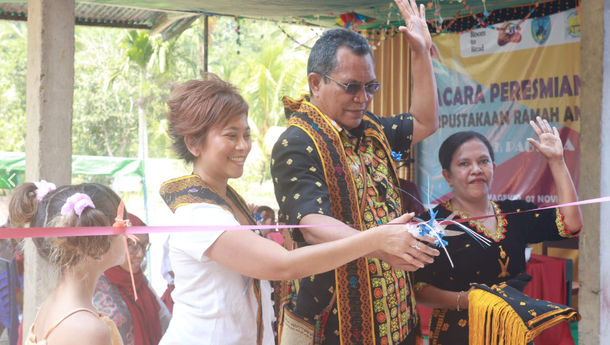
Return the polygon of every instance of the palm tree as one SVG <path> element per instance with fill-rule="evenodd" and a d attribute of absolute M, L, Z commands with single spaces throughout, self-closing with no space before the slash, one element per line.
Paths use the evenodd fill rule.
<path fill-rule="evenodd" d="M 302 54 L 296 56 L 291 49 L 285 49 L 291 44 L 277 35 L 266 35 L 264 41 L 258 43 L 260 48 L 242 61 L 238 68 L 231 70 L 230 79 L 235 85 L 241 85 L 244 97 L 250 106 L 249 117 L 253 125 L 253 139 L 263 154 L 260 165 L 260 183 L 269 178 L 269 167 L 272 143 L 269 143 L 268 133 L 271 128 L 286 125 L 281 97 L 285 95 L 294 96 L 292 93 L 306 90 L 305 66 Z"/>
<path fill-rule="evenodd" d="M 141 30 L 129 30 L 123 42 L 129 62 L 130 61 L 138 67 L 140 76 L 139 91 L 136 103 L 138 107 L 138 158 L 145 160 L 148 158 L 148 141 L 146 117 L 146 106 L 150 99 L 150 95 L 147 94 L 148 85 L 147 81 L 148 69 L 152 57 L 155 52 L 154 43 L 147 31 Z"/>

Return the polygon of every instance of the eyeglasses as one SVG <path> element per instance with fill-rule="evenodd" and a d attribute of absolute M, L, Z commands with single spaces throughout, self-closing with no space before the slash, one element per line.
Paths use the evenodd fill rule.
<path fill-rule="evenodd" d="M 324 77 L 329 79 L 333 81 L 339 85 L 345 88 L 346 93 L 351 95 L 355 95 L 361 92 L 363 88 L 364 88 L 368 95 L 373 95 L 381 88 L 381 84 L 377 82 L 371 82 L 364 84 L 356 82 L 352 82 L 345 84 L 333 78 L 326 74 Z"/>
<path fill-rule="evenodd" d="M 137 241 L 137 242 L 129 238 L 128 243 L 128 250 L 135 253 L 138 249 L 141 249 L 144 253 L 148 252 L 151 246 L 151 243 L 149 242 L 144 243 L 142 242 Z"/>

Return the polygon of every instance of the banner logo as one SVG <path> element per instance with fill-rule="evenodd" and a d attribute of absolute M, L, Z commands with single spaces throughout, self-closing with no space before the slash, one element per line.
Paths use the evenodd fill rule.
<path fill-rule="evenodd" d="M 514 24 L 510 22 L 506 22 L 498 32 L 498 38 L 497 40 L 498 46 L 503 46 L 510 42 L 518 43 L 521 42 L 521 28 L 518 24 Z"/>
<path fill-rule="evenodd" d="M 533 39 L 540 45 L 544 44 L 550 36 L 551 28 L 551 22 L 550 17 L 546 16 L 545 17 L 541 17 L 533 19 L 531 26 L 531 31 Z"/>
<path fill-rule="evenodd" d="M 566 33 L 566 37 L 577 38 L 581 37 L 580 36 L 580 20 L 578 14 L 578 12 L 574 10 L 569 13 L 568 14 L 567 18 Z"/>

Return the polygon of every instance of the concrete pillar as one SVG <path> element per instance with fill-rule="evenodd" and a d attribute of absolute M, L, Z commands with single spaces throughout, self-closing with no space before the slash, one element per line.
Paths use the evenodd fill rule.
<path fill-rule="evenodd" d="M 582 84 L 580 92 L 581 114 L 581 158 L 579 192 L 581 199 L 586 199 L 610 195 L 610 33 L 605 32 L 610 22 L 610 0 L 581 2 L 581 76 Z M 610 344 L 610 203 L 582 206 L 584 221 L 583 232 L 580 237 L 579 252 L 579 311 L 582 317 L 579 327 L 579 344 Z"/>
<path fill-rule="evenodd" d="M 72 150 L 71 141 L 74 74 L 74 0 L 29 0 L 28 5 L 28 20 L 27 103 L 26 115 L 27 121 L 26 148 L 26 181 L 44 179 L 58 184 L 68 184 L 71 180 L 71 160 Z"/>
<path fill-rule="evenodd" d="M 28 0 L 27 100 L 26 117 L 27 122 L 26 143 L 26 181 L 36 181 L 43 179 L 53 182 L 58 185 L 69 184 L 71 180 L 71 158 L 72 152 L 71 139 L 74 72 L 74 0 Z M 49 267 L 37 254 L 31 241 L 27 242 L 25 252 L 25 272 L 24 325 L 24 340 L 38 307 L 55 284 L 54 280 L 49 278 Z"/>

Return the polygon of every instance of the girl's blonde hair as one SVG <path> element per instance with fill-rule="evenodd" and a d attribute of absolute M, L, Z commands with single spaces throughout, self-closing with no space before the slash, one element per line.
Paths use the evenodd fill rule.
<path fill-rule="evenodd" d="M 16 188 L 9 204 L 9 221 L 13 227 L 73 227 L 106 226 L 112 225 L 120 202 L 120 197 L 108 187 L 95 183 L 89 183 L 62 186 L 49 193 L 40 201 L 36 197 L 36 185 L 32 183 L 24 183 Z M 71 267 L 80 262 L 86 257 L 99 258 L 109 250 L 112 238 L 108 236 L 73 236 L 71 237 L 59 237 L 37 238 L 34 241 L 40 255 L 62 270 Z M 79 217 L 74 211 L 62 216 L 60 210 L 67 199 L 76 193 L 88 194 L 96 208 L 86 207 Z"/>

